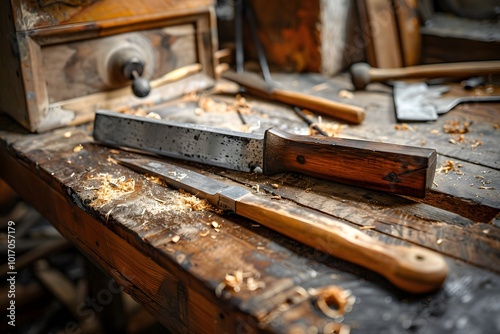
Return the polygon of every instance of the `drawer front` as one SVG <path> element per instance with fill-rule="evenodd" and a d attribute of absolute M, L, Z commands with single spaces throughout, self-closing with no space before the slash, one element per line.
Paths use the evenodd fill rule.
<path fill-rule="evenodd" d="M 123 77 L 116 69 L 120 65 L 113 62 L 114 55 L 124 52 L 142 59 L 146 67 L 142 76 L 150 80 L 154 80 L 177 68 L 197 62 L 195 31 L 194 27 L 190 24 L 136 32 L 131 32 L 105 37 L 62 44 L 50 45 L 41 48 L 43 77 L 46 79 L 48 102 L 54 103 L 130 85 L 130 81 Z"/>

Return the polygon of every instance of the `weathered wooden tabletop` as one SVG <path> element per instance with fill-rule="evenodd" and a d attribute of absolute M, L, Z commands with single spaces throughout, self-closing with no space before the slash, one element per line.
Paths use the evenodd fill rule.
<path fill-rule="evenodd" d="M 131 156 L 136 154 L 98 145 L 91 138 L 91 124 L 40 134 L 27 134 L 4 115 L 1 119 L 0 143 L 1 175 L 24 198 L 49 219 L 55 227 L 116 280 L 168 328 L 174 333 L 249 333 L 254 332 L 331 333 L 335 330 L 344 333 L 500 333 L 500 147 L 499 142 L 500 104 L 463 104 L 431 123 L 397 124 L 395 117 L 390 87 L 372 84 L 367 91 L 338 93 L 352 87 L 344 76 L 328 80 L 318 75 L 273 74 L 275 79 L 286 87 L 366 107 L 367 115 L 362 125 L 342 125 L 339 136 L 435 148 L 439 154 L 434 186 L 424 200 L 371 191 L 294 174 L 281 174 L 270 177 L 169 160 L 214 178 L 242 186 L 271 201 L 285 201 L 308 207 L 338 218 L 379 240 L 391 244 L 417 244 L 443 254 L 449 267 L 449 276 L 440 290 L 426 295 L 412 295 L 397 289 L 378 274 L 300 244 L 249 220 L 216 210 L 193 196 L 166 187 L 153 178 L 139 174 L 117 164 L 113 158 Z M 197 98 L 151 109 L 166 119 L 242 128 L 241 119 L 230 105 L 234 102 L 234 95 L 207 97 L 200 105 L 207 110 L 197 109 Z M 251 108 L 242 114 L 248 128 L 258 132 L 272 126 L 303 134 L 309 133 L 308 126 L 286 107 L 246 97 Z M 351 311 L 335 318 L 318 303 L 322 291 L 330 287 L 338 287 L 351 292 Z M 334 121 L 323 116 L 324 123 Z"/>

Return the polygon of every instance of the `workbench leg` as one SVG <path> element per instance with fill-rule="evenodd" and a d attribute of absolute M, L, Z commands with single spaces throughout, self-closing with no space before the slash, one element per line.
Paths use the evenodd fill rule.
<path fill-rule="evenodd" d="M 93 308 L 102 325 L 104 333 L 126 333 L 126 329 L 127 325 L 121 289 L 118 284 L 98 267 L 87 259 L 86 258 L 85 263 L 88 282 L 89 297 L 86 301 L 89 307 Z"/>

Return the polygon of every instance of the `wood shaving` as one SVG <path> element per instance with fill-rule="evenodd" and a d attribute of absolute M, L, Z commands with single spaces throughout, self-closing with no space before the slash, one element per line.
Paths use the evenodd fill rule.
<path fill-rule="evenodd" d="M 234 112 L 236 111 L 242 114 L 249 114 L 251 111 L 251 106 L 247 102 L 245 98 L 238 94 L 234 102 L 230 104 L 223 102 L 216 102 L 213 98 L 206 95 L 201 95 L 198 99 L 198 109 L 194 112 L 198 115 L 204 112 L 221 113 Z"/>
<path fill-rule="evenodd" d="M 228 290 L 233 292 L 238 293 L 242 291 L 254 291 L 261 288 L 265 288 L 266 284 L 262 281 L 260 281 L 260 273 L 256 272 L 244 272 L 240 269 L 230 273 L 226 273 L 223 281 L 217 286 L 215 291 L 217 296 L 221 297 L 224 290 Z"/>
<path fill-rule="evenodd" d="M 271 196 L 271 199 L 277 200 L 281 200 L 282 199 L 281 196 L 277 195 L 273 195 L 275 196 Z"/>
<path fill-rule="evenodd" d="M 377 227 L 373 225 L 366 225 L 368 226 L 363 226 L 359 227 L 359 230 L 367 230 L 374 229 Z"/>
<path fill-rule="evenodd" d="M 145 175 L 145 178 L 150 181 L 157 184 L 164 186 L 166 186 L 166 185 L 159 177 L 150 175 Z"/>
<path fill-rule="evenodd" d="M 84 147 L 80 144 L 78 145 L 73 148 L 73 152 L 77 153 L 84 149 Z"/>
<path fill-rule="evenodd" d="M 179 198 L 180 205 L 187 206 L 190 210 L 195 211 L 202 211 L 209 210 L 216 211 L 210 203 L 204 199 L 201 199 L 179 188 L 178 192 L 183 195 L 181 198 Z"/>
<path fill-rule="evenodd" d="M 215 232 L 218 232 L 216 233 L 220 232 L 220 227 L 221 229 L 222 225 L 215 221 L 212 221 L 211 225 Z"/>
<path fill-rule="evenodd" d="M 311 90 L 316 92 L 324 90 L 329 88 L 330 86 L 328 82 L 324 82 L 319 84 L 318 84 L 312 87 Z"/>
<path fill-rule="evenodd" d="M 316 297 L 316 304 L 319 309 L 327 316 L 333 319 L 340 319 L 346 313 L 350 312 L 356 300 L 355 296 L 353 296 L 350 290 L 345 290 L 340 287 L 336 286 L 330 286 L 317 290 L 311 291 Z"/>
<path fill-rule="evenodd" d="M 489 190 L 495 190 L 495 187 L 489 186 L 487 185 L 491 184 L 492 181 L 485 178 L 484 176 L 480 175 L 475 175 L 475 178 L 479 180 L 481 184 L 478 188 L 478 189 Z"/>
<path fill-rule="evenodd" d="M 465 136 L 464 134 L 460 134 L 457 138 L 457 142 L 461 143 L 465 143 L 466 141 Z"/>
<path fill-rule="evenodd" d="M 161 120 L 162 119 L 160 115 L 154 112 L 150 112 L 145 116 L 148 118 L 159 120 Z"/>
<path fill-rule="evenodd" d="M 398 131 L 408 131 L 415 132 L 415 129 L 411 126 L 406 123 L 402 123 L 400 124 L 396 124 L 394 125 L 394 129 Z"/>
<path fill-rule="evenodd" d="M 347 126 L 339 123 L 331 122 L 323 122 L 321 115 L 319 118 L 318 116 L 318 122 L 312 123 L 309 127 L 309 131 L 310 135 L 316 135 L 318 134 L 314 128 L 315 127 L 317 127 L 324 132 L 330 137 L 335 137 L 339 136 L 342 131 Z"/>
<path fill-rule="evenodd" d="M 353 93 L 349 91 L 345 90 L 340 90 L 338 94 L 338 95 L 340 98 L 351 99 L 354 97 Z"/>
<path fill-rule="evenodd" d="M 445 133 L 460 134 L 468 133 L 470 128 L 470 123 L 466 121 L 461 122 L 456 120 L 451 120 L 453 121 L 447 121 L 443 127 L 443 130 Z"/>
<path fill-rule="evenodd" d="M 166 204 L 166 201 L 162 200 L 157 198 L 152 195 L 150 196 L 156 201 L 162 204 Z"/>
<path fill-rule="evenodd" d="M 99 174 L 94 178 L 89 180 L 99 180 L 101 184 L 97 187 L 88 187 L 84 189 L 89 190 L 97 190 L 95 193 L 95 198 L 91 201 L 90 206 L 93 207 L 102 207 L 107 204 L 113 200 L 135 191 L 135 180 L 131 178 L 127 179 L 125 176 L 115 177 L 106 173 L 104 174 Z"/>
<path fill-rule="evenodd" d="M 108 220 L 111 213 L 113 209 L 114 208 L 110 209 L 106 214 L 105 216 L 106 222 Z"/>
<path fill-rule="evenodd" d="M 454 162 L 450 160 L 446 160 L 437 170 L 436 168 L 436 173 L 441 173 L 448 174 L 448 172 L 453 171 L 458 175 L 463 175 L 463 172 L 458 169 L 462 167 L 462 165 L 461 164 Z"/>
<path fill-rule="evenodd" d="M 472 148 L 476 148 L 481 145 L 483 144 L 481 140 L 478 139 L 469 146 Z"/>

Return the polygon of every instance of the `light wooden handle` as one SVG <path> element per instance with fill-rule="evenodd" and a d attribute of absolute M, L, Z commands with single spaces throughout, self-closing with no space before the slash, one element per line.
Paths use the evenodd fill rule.
<path fill-rule="evenodd" d="M 364 89 L 369 83 L 402 79 L 427 78 L 454 77 L 462 77 L 483 75 L 500 73 L 500 61 L 484 61 L 482 62 L 471 62 L 449 63 L 435 64 L 414 66 L 399 68 L 373 68 L 365 63 L 360 63 L 356 64 L 351 67 L 351 73 L 352 81 L 356 89 Z"/>
<path fill-rule="evenodd" d="M 432 149 L 350 139 L 313 136 L 307 136 L 291 134 L 278 129 L 273 128 L 266 131 L 265 137 L 263 173 L 270 175 L 283 172 L 297 172 L 320 178 L 351 185 L 405 195 L 420 197 L 425 197 L 427 189 L 431 187 L 435 171 L 436 157 L 436 151 Z"/>
<path fill-rule="evenodd" d="M 302 93 L 278 88 L 271 84 L 267 83 L 253 74 L 247 73 L 236 73 L 232 71 L 227 71 L 223 73 L 223 77 L 236 83 L 245 88 L 248 92 L 257 96 L 310 110 L 310 111 L 324 114 L 356 124 L 360 124 L 364 120 L 365 114 L 364 109 L 360 107 L 342 103 L 323 98 Z"/>
<path fill-rule="evenodd" d="M 272 92 L 272 98 L 276 100 L 290 105 L 294 105 L 308 110 L 317 112 L 355 124 L 359 124 L 365 119 L 365 112 L 363 108 L 356 106 L 338 102 L 324 98 L 318 97 L 297 92 L 278 89 L 274 89 Z"/>
<path fill-rule="evenodd" d="M 302 243 L 339 258 L 352 262 L 376 272 L 383 276 L 399 288 L 412 293 L 424 293 L 432 291 L 440 287 L 447 275 L 448 270 L 445 260 L 441 255 L 423 248 L 414 246 L 408 247 L 389 245 L 380 242 L 335 218 L 310 210 L 272 201 L 267 198 L 261 198 L 252 194 L 247 194 L 236 202 L 236 213 L 258 222 L 267 227 Z"/>

